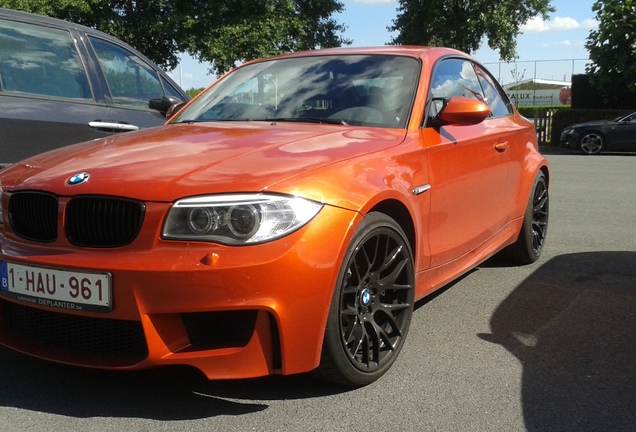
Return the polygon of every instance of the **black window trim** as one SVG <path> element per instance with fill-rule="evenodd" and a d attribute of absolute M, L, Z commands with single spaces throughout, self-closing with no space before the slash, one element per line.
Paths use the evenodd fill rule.
<path fill-rule="evenodd" d="M 475 59 L 457 54 L 448 54 L 437 59 L 432 67 L 428 82 L 427 97 L 425 104 L 421 126 L 421 128 L 431 127 L 431 120 L 432 120 L 428 114 L 433 98 L 431 90 L 432 79 L 438 67 L 443 61 L 455 59 L 466 61 L 470 63 L 478 79 L 479 75 L 475 69 L 475 65 L 479 66 L 480 69 L 489 76 L 495 85 L 497 91 L 502 98 L 505 104 L 509 109 L 509 115 L 493 117 L 492 112 L 487 119 L 500 118 L 514 115 L 514 106 L 504 91 L 500 84 L 483 64 Z M 482 96 L 486 99 L 481 81 L 479 82 L 482 92 Z"/>
<path fill-rule="evenodd" d="M 168 94 L 165 89 L 165 85 L 170 85 L 175 93 L 180 95 L 184 103 L 190 100 L 186 93 L 179 86 L 172 82 L 171 78 L 163 71 L 154 65 L 152 61 L 129 45 L 107 35 L 85 32 L 84 43 L 94 65 L 95 69 L 95 74 L 99 76 L 100 86 L 105 90 L 103 91 L 106 104 L 115 107 L 120 107 L 114 103 L 111 91 L 105 73 L 102 68 L 96 51 L 90 39 L 98 39 L 104 42 L 112 44 L 136 57 L 144 63 L 146 67 L 153 71 L 157 76 L 158 81 L 164 95 Z M 144 111 L 149 111 L 149 107 L 144 108 L 132 105 L 130 105 L 125 108 L 130 109 Z"/>

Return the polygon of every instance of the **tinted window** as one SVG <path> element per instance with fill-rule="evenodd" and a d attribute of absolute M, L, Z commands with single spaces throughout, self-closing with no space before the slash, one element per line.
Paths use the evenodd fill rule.
<path fill-rule="evenodd" d="M 167 96 L 171 96 L 181 100 L 183 99 L 183 96 L 170 84 L 162 77 L 161 80 L 162 85 L 163 83 L 163 88 Z"/>
<path fill-rule="evenodd" d="M 11 21 L 0 21 L 0 84 L 2 91 L 17 94 L 32 94 L 73 99 L 93 100 L 84 69 L 72 38 L 69 32 L 62 30 L 47 28 Z"/>
<path fill-rule="evenodd" d="M 491 111 L 491 116 L 496 117 L 506 116 L 512 114 L 512 108 L 509 100 L 501 88 L 492 77 L 490 74 L 476 64 L 474 69 L 476 70 L 485 95 L 486 101 Z"/>
<path fill-rule="evenodd" d="M 467 97 L 484 101 L 482 90 L 479 80 L 471 63 L 468 61 L 460 59 L 446 59 L 437 64 L 434 70 L 431 82 L 431 94 L 434 99 L 429 110 L 429 115 L 433 117 L 437 115 L 443 104 L 442 100 L 434 100 L 443 98 L 448 99 L 455 96 Z"/>
<path fill-rule="evenodd" d="M 97 55 L 101 67 L 107 80 L 114 104 L 119 105 L 135 106 L 147 108 L 149 99 L 162 97 L 164 93 L 157 73 L 137 56 L 130 52 L 116 45 L 98 38 L 90 37 L 91 43 Z"/>

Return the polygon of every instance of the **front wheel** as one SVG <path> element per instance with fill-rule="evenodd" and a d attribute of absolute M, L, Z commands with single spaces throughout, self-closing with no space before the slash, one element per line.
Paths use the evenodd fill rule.
<path fill-rule="evenodd" d="M 580 148 L 583 154 L 588 155 L 595 155 L 600 153 L 604 146 L 604 137 L 600 133 L 596 132 L 587 132 L 581 137 L 580 142 Z"/>
<path fill-rule="evenodd" d="M 379 378 L 392 366 L 404 344 L 413 312 L 415 278 L 413 257 L 410 246 L 402 229 L 394 220 L 381 213 L 371 213 L 365 217 L 353 236 L 347 250 L 334 292 L 328 318 L 322 352 L 321 363 L 315 373 L 322 379 L 349 386 L 362 386 L 373 382 Z"/>

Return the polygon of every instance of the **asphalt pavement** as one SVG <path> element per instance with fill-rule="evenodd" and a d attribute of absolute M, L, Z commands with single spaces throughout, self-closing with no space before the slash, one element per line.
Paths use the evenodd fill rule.
<path fill-rule="evenodd" d="M 0 430 L 15 431 L 363 431 L 628 431 L 636 429 L 636 157 L 618 155 L 582 156 L 574 153 L 547 151 L 552 170 L 550 187 L 551 211 L 547 246 L 539 262 L 528 266 L 509 266 L 492 259 L 417 305 L 404 351 L 389 373 L 373 385 L 353 390 L 322 383 L 306 375 L 234 381 L 208 381 L 195 372 L 175 367 L 142 372 L 109 372 L 61 366 L 0 349 Z"/>

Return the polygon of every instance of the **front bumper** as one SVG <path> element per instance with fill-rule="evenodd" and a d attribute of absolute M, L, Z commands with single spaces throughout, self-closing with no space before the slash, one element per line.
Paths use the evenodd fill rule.
<path fill-rule="evenodd" d="M 576 149 L 578 148 L 579 136 L 579 134 L 573 132 L 571 133 L 566 133 L 565 131 L 561 134 L 560 139 L 560 146 L 565 148 Z"/>
<path fill-rule="evenodd" d="M 112 311 L 105 313 L 67 310 L 0 297 L 0 344 L 29 355 L 63 363 L 97 368 L 136 369 L 175 364 L 195 366 L 212 379 L 256 377 L 276 373 L 289 374 L 310 371 L 318 365 L 325 325 L 340 262 L 353 229 L 359 221 L 359 215 L 352 211 L 326 206 L 315 218 L 299 231 L 273 242 L 254 246 L 228 247 L 215 244 L 159 240 L 156 226 L 165 210 L 150 208 L 139 238 L 126 247 L 109 249 L 85 249 L 59 243 L 45 245 L 30 243 L 12 236 L 8 229 L 0 238 L 0 259 L 21 264 L 80 271 L 108 271 L 112 276 Z"/>

